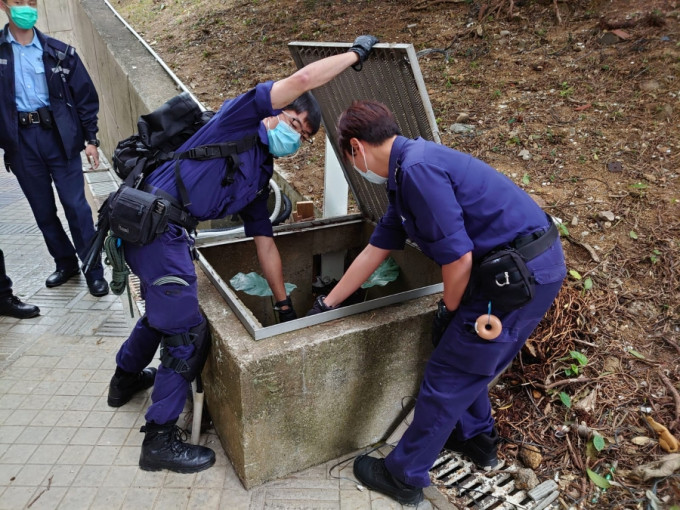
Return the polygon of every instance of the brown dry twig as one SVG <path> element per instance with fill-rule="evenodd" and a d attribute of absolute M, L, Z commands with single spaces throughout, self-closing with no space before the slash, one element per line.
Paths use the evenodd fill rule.
<path fill-rule="evenodd" d="M 625 28 L 631 28 L 637 26 L 655 26 L 657 27 L 664 26 L 666 23 L 663 17 L 656 13 L 649 13 L 637 19 L 617 20 L 608 20 L 601 18 L 599 22 L 599 28 L 606 30 L 611 30 Z"/>
<path fill-rule="evenodd" d="M 659 376 L 662 381 L 672 395 L 675 405 L 675 419 L 670 428 L 676 429 L 680 421 L 680 394 L 665 374 L 660 369 Z"/>

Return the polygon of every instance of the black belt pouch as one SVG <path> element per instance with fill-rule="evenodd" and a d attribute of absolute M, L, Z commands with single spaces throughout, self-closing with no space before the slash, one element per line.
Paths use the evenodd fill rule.
<path fill-rule="evenodd" d="M 42 107 L 37 110 L 40 120 L 41 126 L 48 129 L 52 129 L 53 125 L 53 117 L 51 111 L 46 107 Z"/>
<path fill-rule="evenodd" d="M 166 200 L 157 196 L 122 184 L 119 190 L 110 195 L 109 217 L 110 229 L 114 235 L 127 242 L 141 246 L 151 243 L 159 235 L 166 231 L 168 226 L 168 215 L 170 203 Z"/>
<path fill-rule="evenodd" d="M 509 248 L 495 251 L 483 257 L 472 271 L 476 288 L 481 295 L 492 303 L 492 308 L 504 312 L 508 312 L 522 307 L 533 299 L 535 286 L 534 278 L 527 266 L 523 257 L 515 249 Z"/>

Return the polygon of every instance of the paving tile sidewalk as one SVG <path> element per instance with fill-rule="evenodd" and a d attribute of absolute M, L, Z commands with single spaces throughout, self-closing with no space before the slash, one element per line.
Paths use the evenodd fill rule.
<path fill-rule="evenodd" d="M 378 493 L 358 490 L 351 469 L 351 456 L 333 461 L 247 491 L 241 485 L 216 435 L 208 431 L 200 441 L 217 452 L 216 466 L 200 473 L 183 475 L 167 472 L 144 472 L 137 467 L 142 435 L 139 431 L 149 399 L 149 391 L 137 396 L 129 403 L 118 409 L 108 407 L 106 401 L 109 380 L 115 368 L 115 354 L 132 327 L 126 296 L 93 297 L 89 294 L 84 277 L 76 277 L 59 288 L 47 289 L 43 282 L 55 268 L 28 205 L 13 175 L 6 172 L 0 160 L 0 247 L 4 252 L 7 271 L 14 283 L 14 291 L 23 301 L 40 306 L 41 316 L 23 320 L 0 316 L 0 510 L 31 509 L 194 509 L 398 509 L 402 507 Z M 90 195 L 103 195 L 112 181 L 107 172 L 87 173 Z M 433 488 L 418 509 L 447 508 L 446 500 Z M 60 208 L 59 213 L 65 228 L 67 224 Z M 110 267 L 105 275 L 110 281 Z"/>

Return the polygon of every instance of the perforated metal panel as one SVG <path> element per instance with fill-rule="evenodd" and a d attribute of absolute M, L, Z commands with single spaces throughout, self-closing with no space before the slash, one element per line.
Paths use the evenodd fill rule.
<path fill-rule="evenodd" d="M 361 177 L 351 166 L 346 164 L 338 151 L 336 123 L 339 116 L 354 100 L 375 100 L 386 104 L 395 115 L 403 135 L 410 138 L 420 137 L 437 142 L 440 140 L 434 116 L 421 74 L 414 48 L 411 44 L 381 44 L 374 45 L 373 51 L 360 72 L 348 69 L 324 86 L 317 88 L 313 92 L 321 107 L 323 123 L 354 195 L 364 216 L 375 223 L 387 209 L 387 197 L 383 186 L 372 184 Z M 346 52 L 351 45 L 347 43 L 291 42 L 288 47 L 298 68 L 326 57 Z"/>

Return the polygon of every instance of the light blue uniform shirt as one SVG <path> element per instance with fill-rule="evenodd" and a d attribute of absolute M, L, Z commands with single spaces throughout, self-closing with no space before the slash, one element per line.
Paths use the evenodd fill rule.
<path fill-rule="evenodd" d="M 34 35 L 32 42 L 25 46 L 17 42 L 9 30 L 8 37 L 14 53 L 14 67 L 16 99 L 17 110 L 21 112 L 31 112 L 45 106 L 49 106 L 49 94 L 43 60 L 43 49 L 38 37 Z"/>

